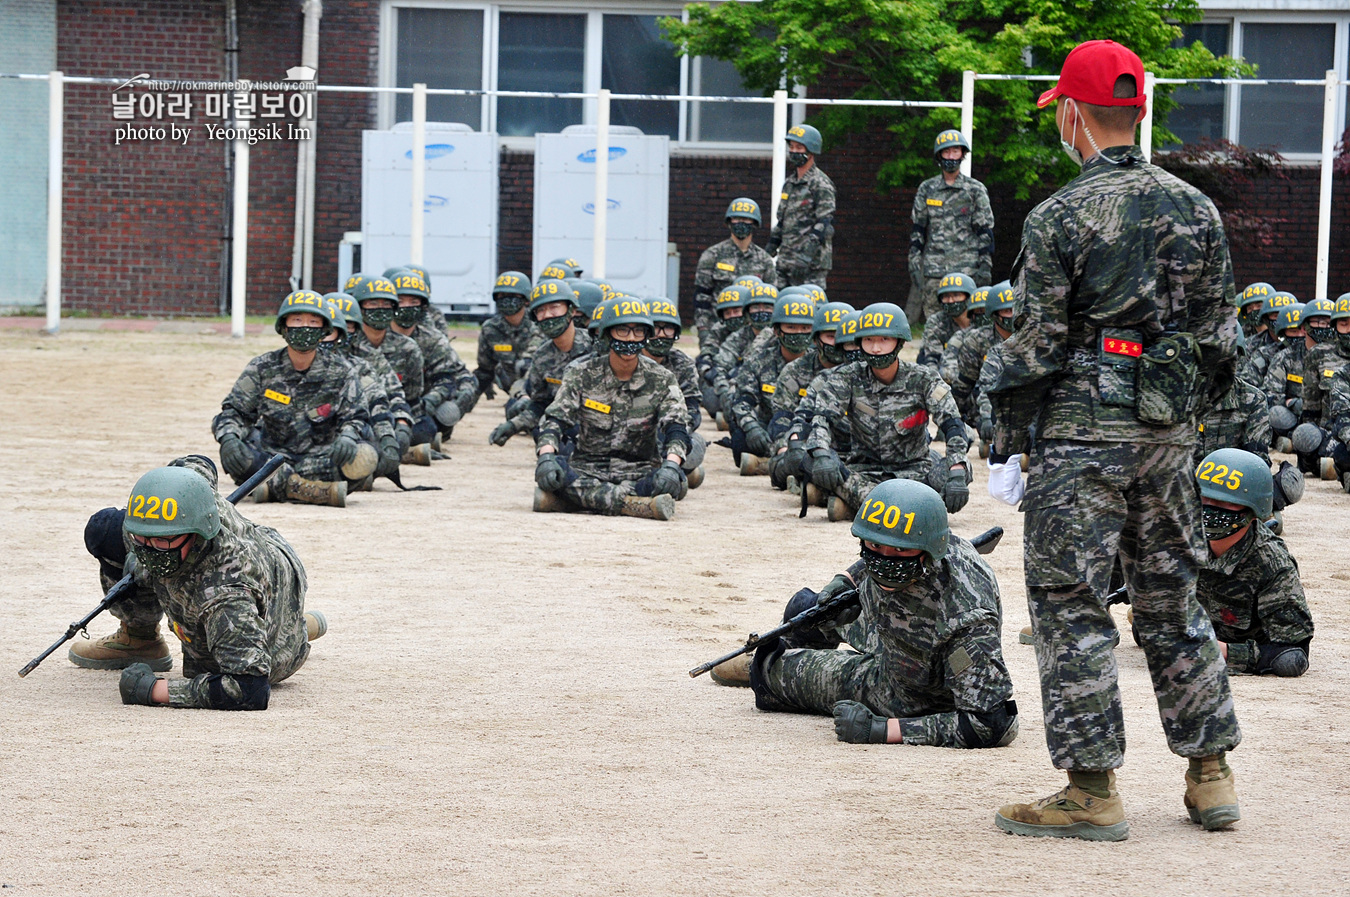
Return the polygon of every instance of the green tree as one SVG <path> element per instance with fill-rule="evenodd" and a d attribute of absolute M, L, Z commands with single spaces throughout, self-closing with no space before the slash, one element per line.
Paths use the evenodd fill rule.
<path fill-rule="evenodd" d="M 712 56 L 733 62 L 748 86 L 768 94 L 783 84 L 862 84 L 849 96 L 875 99 L 960 100 L 962 71 L 1015 74 L 1056 74 L 1069 51 L 1084 39 L 1111 38 L 1133 49 L 1159 78 L 1217 77 L 1251 71 L 1230 57 L 1216 57 L 1199 42 L 1189 47 L 1172 46 L 1183 36 L 1180 26 L 1203 17 L 1195 0 L 795 0 L 764 0 L 752 3 L 694 4 L 688 7 L 689 21 L 664 19 L 665 34 L 684 54 Z M 980 81 L 976 93 L 974 150 L 986 165 L 992 161 L 990 180 L 1014 185 L 1020 198 L 1048 178 L 1063 182 L 1077 171 L 1059 150 L 1053 113 L 1037 111 L 1034 100 L 1049 83 Z M 882 186 L 912 185 L 935 172 L 930 151 L 939 130 L 960 125 L 958 109 L 915 110 L 860 107 L 826 107 L 810 116 L 830 144 L 851 133 L 882 125 L 895 137 L 896 155 L 883 164 L 878 177 Z M 1165 128 L 1166 114 L 1175 104 L 1168 86 L 1158 85 L 1155 100 L 1154 146 L 1176 141 Z"/>

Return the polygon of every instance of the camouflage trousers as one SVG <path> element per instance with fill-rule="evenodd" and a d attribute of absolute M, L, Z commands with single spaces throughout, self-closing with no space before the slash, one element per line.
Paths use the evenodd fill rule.
<path fill-rule="evenodd" d="M 823 290 L 827 289 L 826 281 L 831 269 L 825 268 L 808 268 L 806 269 L 790 269 L 786 271 L 777 271 L 776 276 L 776 288 L 781 289 L 790 286 L 809 283 L 818 286 Z"/>
<path fill-rule="evenodd" d="M 1225 668 L 1210 620 L 1196 598 L 1196 584 L 1205 549 L 1189 446 L 1047 440 L 1034 449 L 1024 504 L 1026 586 L 1040 676 L 1047 740 L 1053 764 L 1061 769 L 1104 770 L 1122 766 L 1126 740 L 1112 643 L 1118 633 L 1104 600 L 1109 591 L 1113 566 L 1119 556 L 1169 748 L 1178 755 L 1198 758 L 1234 748 L 1242 739 Z"/>
<path fill-rule="evenodd" d="M 859 508 L 873 488 L 885 480 L 899 478 L 916 480 L 925 483 L 941 494 L 946 482 L 941 456 L 937 451 L 930 449 L 928 457 L 912 461 L 896 466 L 847 465 L 849 474 L 841 486 L 834 492 L 854 509 Z"/>
<path fill-rule="evenodd" d="M 283 483 L 292 472 L 305 479 L 326 482 L 335 482 L 345 479 L 335 463 L 331 460 L 331 445 L 316 446 L 309 452 L 302 454 L 283 452 L 287 457 L 287 461 L 273 475 L 269 482 Z M 261 469 L 272 454 L 261 447 L 261 432 L 255 429 L 244 443 L 253 452 L 253 461 L 250 465 L 248 476 Z M 368 444 L 378 452 L 378 444 L 368 424 L 363 429 L 361 441 Z M 244 481 L 237 480 L 236 486 Z"/>
<path fill-rule="evenodd" d="M 608 515 L 617 515 L 622 511 L 625 497 L 633 494 L 637 482 L 654 470 L 656 465 L 623 461 L 615 459 L 597 464 L 593 462 L 578 462 L 573 459 L 572 469 L 577 475 L 573 481 L 558 491 L 563 497 L 584 509 Z"/>

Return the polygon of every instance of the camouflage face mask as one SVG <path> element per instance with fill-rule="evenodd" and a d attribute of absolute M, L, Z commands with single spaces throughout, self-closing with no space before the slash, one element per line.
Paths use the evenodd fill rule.
<path fill-rule="evenodd" d="M 794 168 L 798 168 L 804 165 L 808 162 L 810 157 L 808 153 L 802 152 L 790 152 L 786 154 L 786 160 L 789 165 Z"/>
<path fill-rule="evenodd" d="M 943 310 L 948 317 L 954 319 L 960 316 L 967 308 L 968 302 L 964 300 L 963 301 L 950 303 L 943 303 Z"/>
<path fill-rule="evenodd" d="M 954 173 L 960 170 L 963 159 L 955 159 L 939 158 L 938 163 L 942 171 L 950 173 Z"/>
<path fill-rule="evenodd" d="M 394 319 L 395 309 L 391 307 L 366 307 L 362 306 L 362 317 L 365 324 L 376 330 L 386 330 Z"/>
<path fill-rule="evenodd" d="M 1231 536 L 1248 523 L 1250 518 L 1254 516 L 1249 509 L 1228 509 L 1204 504 L 1202 508 L 1202 518 L 1203 526 L 1207 540 L 1214 541 Z"/>
<path fill-rule="evenodd" d="M 563 334 L 572 323 L 571 314 L 564 314 L 554 317 L 545 319 L 536 323 L 541 331 L 548 339 L 555 339 Z"/>
<path fill-rule="evenodd" d="M 668 356 L 672 350 L 676 339 L 667 337 L 665 338 L 651 337 L 646 342 L 646 348 L 649 353 L 655 356 L 663 358 Z"/>
<path fill-rule="evenodd" d="M 426 305 L 418 305 L 416 306 L 402 306 L 395 310 L 394 316 L 394 320 L 400 327 L 410 328 L 415 326 L 425 318 L 426 312 Z"/>
<path fill-rule="evenodd" d="M 734 222 L 729 225 L 730 232 L 735 238 L 742 239 L 751 235 L 755 229 L 755 224 L 747 222 Z"/>
<path fill-rule="evenodd" d="M 1336 336 L 1339 349 L 1344 354 L 1350 355 L 1350 333 L 1343 333 L 1337 332 Z"/>
<path fill-rule="evenodd" d="M 890 557 L 862 546 L 860 553 L 870 577 L 880 585 L 888 589 L 897 589 L 916 581 L 925 573 L 925 554 L 908 557 Z"/>
<path fill-rule="evenodd" d="M 508 316 L 518 313 L 526 304 L 524 298 L 515 295 L 507 294 L 500 294 L 495 297 L 496 306 L 500 314 Z"/>
<path fill-rule="evenodd" d="M 287 345 L 298 352 L 307 352 L 315 350 L 324 339 L 326 327 L 304 327 L 286 326 L 284 330 L 283 337 Z"/>
<path fill-rule="evenodd" d="M 752 311 L 747 314 L 752 324 L 760 326 L 769 323 L 773 316 L 772 310 L 763 310 L 759 311 Z"/>
<path fill-rule="evenodd" d="M 805 351 L 811 344 L 812 338 L 812 334 L 808 333 L 781 333 L 778 338 L 781 346 L 789 352 L 799 354 Z"/>
<path fill-rule="evenodd" d="M 637 355 L 642 351 L 646 344 L 647 340 L 621 340 L 611 337 L 609 340 L 609 350 L 620 356 L 630 357 Z"/>
<path fill-rule="evenodd" d="M 182 546 L 160 550 L 150 545 L 134 542 L 132 547 L 138 562 L 147 572 L 156 577 L 167 578 L 174 576 L 183 569 L 195 562 L 202 552 L 202 539 L 196 539 L 194 544 L 190 549 L 186 561 L 182 556 Z"/>
<path fill-rule="evenodd" d="M 861 353 L 868 366 L 875 370 L 885 369 L 895 362 L 898 355 L 899 347 L 889 352 L 881 355 L 870 354 L 864 351 Z"/>
<path fill-rule="evenodd" d="M 1306 334 L 1316 343 L 1323 344 L 1331 342 L 1335 339 L 1336 334 L 1333 328 L 1329 324 L 1321 326 L 1306 326 Z"/>
<path fill-rule="evenodd" d="M 824 360 L 833 365 L 837 365 L 843 362 L 846 357 L 846 353 L 839 347 L 833 344 L 819 343 L 819 352 Z"/>

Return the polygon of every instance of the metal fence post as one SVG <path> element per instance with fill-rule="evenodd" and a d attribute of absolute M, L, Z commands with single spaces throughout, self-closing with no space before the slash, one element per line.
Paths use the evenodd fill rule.
<path fill-rule="evenodd" d="M 592 270 L 595 278 L 604 279 L 606 270 L 606 260 L 608 193 L 610 104 L 611 90 L 601 88 L 597 98 L 594 217 Z"/>
<path fill-rule="evenodd" d="M 779 89 L 773 93 L 773 119 L 771 181 L 771 211 L 769 225 L 770 229 L 775 225 L 782 194 L 782 189 L 786 174 L 786 143 L 785 136 L 788 127 L 787 104 L 787 91 Z"/>
<path fill-rule="evenodd" d="M 424 235 L 426 113 L 426 83 L 415 83 L 413 95 L 413 136 L 411 182 L 411 235 L 409 256 L 411 264 L 423 265 Z"/>
<path fill-rule="evenodd" d="M 1336 70 L 1327 70 L 1324 97 L 1324 111 L 1322 137 L 1319 204 L 1318 208 L 1317 255 L 1314 299 L 1328 299 L 1328 283 L 1329 277 L 1333 164 L 1336 139 L 1336 117 L 1339 86 L 1339 78 Z"/>
<path fill-rule="evenodd" d="M 973 152 L 973 125 L 976 73 L 971 70 L 964 70 L 962 80 L 961 119 L 961 133 L 971 145 L 972 149 L 964 155 L 961 166 L 961 172 L 968 177 L 971 176 L 971 159 Z"/>
<path fill-rule="evenodd" d="M 59 332 L 61 311 L 61 262 L 63 219 L 62 200 L 63 158 L 63 71 L 55 70 L 49 73 L 49 153 L 47 231 L 46 322 L 46 332 L 54 335 Z"/>
<path fill-rule="evenodd" d="M 1146 71 L 1144 81 L 1145 115 L 1141 124 L 1140 146 L 1146 161 L 1151 161 L 1152 149 L 1152 131 L 1154 111 L 1154 97 L 1156 82 L 1155 73 Z"/>
<path fill-rule="evenodd" d="M 247 139 L 236 138 L 233 143 L 234 165 L 234 177 L 231 276 L 231 335 L 235 338 L 243 338 L 245 333 L 247 274 L 249 163 L 249 145 Z M 246 132 L 251 116 L 235 121 L 236 131 Z M 244 85 L 239 92 L 248 94 L 247 82 L 237 82 Z"/>

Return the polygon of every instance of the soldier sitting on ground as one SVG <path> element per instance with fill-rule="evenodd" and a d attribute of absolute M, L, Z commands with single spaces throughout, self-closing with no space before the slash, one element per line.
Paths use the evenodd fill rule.
<path fill-rule="evenodd" d="M 674 345 L 680 338 L 683 324 L 676 306 L 667 299 L 659 297 L 649 300 L 648 305 L 653 324 L 653 336 L 646 341 L 643 355 L 655 361 L 675 376 L 684 399 L 687 413 L 690 450 L 682 464 L 691 489 L 701 485 L 704 475 L 702 464 L 706 454 L 707 441 L 696 432 L 701 422 L 700 402 L 701 398 L 697 372 L 694 361 Z"/>
<path fill-rule="evenodd" d="M 733 284 L 717 294 L 713 304 L 717 319 L 715 325 L 699 333 L 699 352 L 694 361 L 700 376 L 703 408 L 712 416 L 722 410 L 717 389 L 718 377 L 716 358 L 725 339 L 748 324 L 749 319 L 745 314 L 745 308 L 750 296 L 751 288 L 738 284 Z"/>
<path fill-rule="evenodd" d="M 778 377 L 786 365 L 802 357 L 812 344 L 816 305 L 805 296 L 796 293 L 779 297 L 774 306 L 770 322 L 775 339 L 761 345 L 757 343 L 744 360 L 734 382 L 734 400 L 730 412 L 734 419 L 732 444 L 747 453 L 741 460 L 742 475 L 768 473 L 768 459 L 773 455 L 773 440 L 768 427 L 775 411 L 772 403 Z M 743 435 L 739 443 L 734 435 L 738 432 Z"/>
<path fill-rule="evenodd" d="M 348 353 L 364 355 L 381 354 L 398 379 L 406 401 L 415 418 L 411 435 L 411 445 L 416 446 L 439 442 L 439 435 L 433 422 L 420 416 L 421 398 L 424 392 L 424 365 L 421 351 L 415 340 L 390 329 L 398 307 L 398 295 L 392 282 L 386 278 L 370 278 L 360 275 L 348 281 L 355 284 L 346 290 L 355 300 L 361 312 L 359 327 L 348 335 Z M 420 463 L 417 453 L 405 453 L 403 463 Z M 430 455 L 423 450 L 422 454 L 429 464 Z"/>
<path fill-rule="evenodd" d="M 937 304 L 945 324 L 940 328 L 935 320 L 930 322 L 925 331 L 916 363 L 938 370 L 947 349 L 955 336 L 972 328 L 975 322 L 969 313 L 977 286 L 972 278 L 962 272 L 950 272 L 942 278 L 937 289 Z"/>
<path fill-rule="evenodd" d="M 475 406 L 479 394 L 476 379 L 463 363 L 444 331 L 425 322 L 430 305 L 429 290 L 421 277 L 405 269 L 398 272 L 394 281 L 399 303 L 390 327 L 394 332 L 413 339 L 422 353 L 424 390 L 417 409 L 420 413 L 419 421 L 414 426 L 415 433 L 423 425 L 420 421 L 425 420 L 433 438 L 437 432 L 445 442 L 451 438 L 455 424 Z"/>
<path fill-rule="evenodd" d="M 793 429 L 797 411 L 820 374 L 836 368 L 846 360 L 843 349 L 835 344 L 838 325 L 853 309 L 845 303 L 825 301 L 815 306 L 812 325 L 812 346 L 800 357 L 786 364 L 778 376 L 769 397 L 771 415 L 768 426 L 773 452 L 768 466 L 773 488 L 787 489 L 789 476 L 800 479 L 802 461 L 805 456 L 805 446 L 801 433 Z M 837 437 L 847 438 L 847 434 L 836 433 Z"/>
<path fill-rule="evenodd" d="M 317 348 L 333 325 L 332 306 L 318 294 L 303 290 L 290 293 L 283 301 L 274 325 L 288 345 L 252 359 L 237 380 L 212 423 L 212 433 L 220 445 L 221 466 L 240 484 L 276 453 L 285 454 L 289 461 L 253 493 L 257 501 L 285 501 L 344 506 L 349 483 L 354 485 L 375 472 L 379 454 L 372 440 L 366 402 L 361 397 L 358 377 L 346 361 Z"/>
<path fill-rule="evenodd" d="M 478 382 L 480 393 L 488 398 L 494 398 L 494 385 L 508 392 L 514 383 L 525 375 L 519 364 L 535 331 L 533 323 L 526 315 L 532 285 L 527 275 L 516 271 L 504 271 L 496 279 L 492 295 L 497 312 L 482 323 L 477 344 L 477 364 L 474 375 Z"/>
<path fill-rule="evenodd" d="M 347 313 L 359 317 L 359 308 L 348 294 L 337 292 L 323 295 L 330 306 L 334 327 L 320 344 L 319 348 L 348 363 L 358 377 L 360 395 L 366 406 L 370 428 L 368 439 L 378 446 L 379 458 L 375 471 L 355 486 L 358 491 L 369 491 L 375 477 L 397 477 L 402 453 L 399 432 L 404 429 L 411 434 L 411 416 L 399 388 L 392 400 L 384 381 L 393 375 L 386 363 L 381 374 L 362 356 L 349 355 L 345 350 L 349 335 Z M 383 363 L 382 355 L 377 357 Z"/>
<path fill-rule="evenodd" d="M 135 577 L 131 593 L 108 609 L 122 623 L 116 635 L 72 645 L 68 658 L 79 667 L 122 670 L 120 690 L 123 703 L 228 710 L 266 710 L 272 685 L 291 676 L 306 661 L 312 641 L 327 632 L 327 621 L 321 612 L 305 613 L 306 573 L 292 546 L 275 530 L 248 521 L 216 489 L 216 469 L 209 459 L 195 454 L 144 474 L 134 486 L 126 509 L 107 508 L 91 516 L 85 532 L 86 547 L 99 561 L 104 590 L 129 572 Z M 154 673 L 172 668 L 172 656 L 159 631 L 159 620 L 165 615 L 183 650 L 182 678 L 160 679 Z"/>
<path fill-rule="evenodd" d="M 862 557 L 818 594 L 804 588 L 788 603 L 784 620 L 856 586 L 860 602 L 823 627 L 761 644 L 749 662 L 743 656 L 713 669 L 715 682 L 751 685 L 759 710 L 833 715 L 838 739 L 849 743 L 906 744 L 969 748 L 1002 747 L 1017 737 L 1018 721 L 1011 681 L 1001 653 L 1001 602 L 996 576 L 970 543 L 951 533 L 942 499 L 926 485 L 909 480 L 889 480 L 876 486 L 867 496 L 850 530 L 860 541 Z M 841 639 L 852 647 L 840 650 Z"/>

